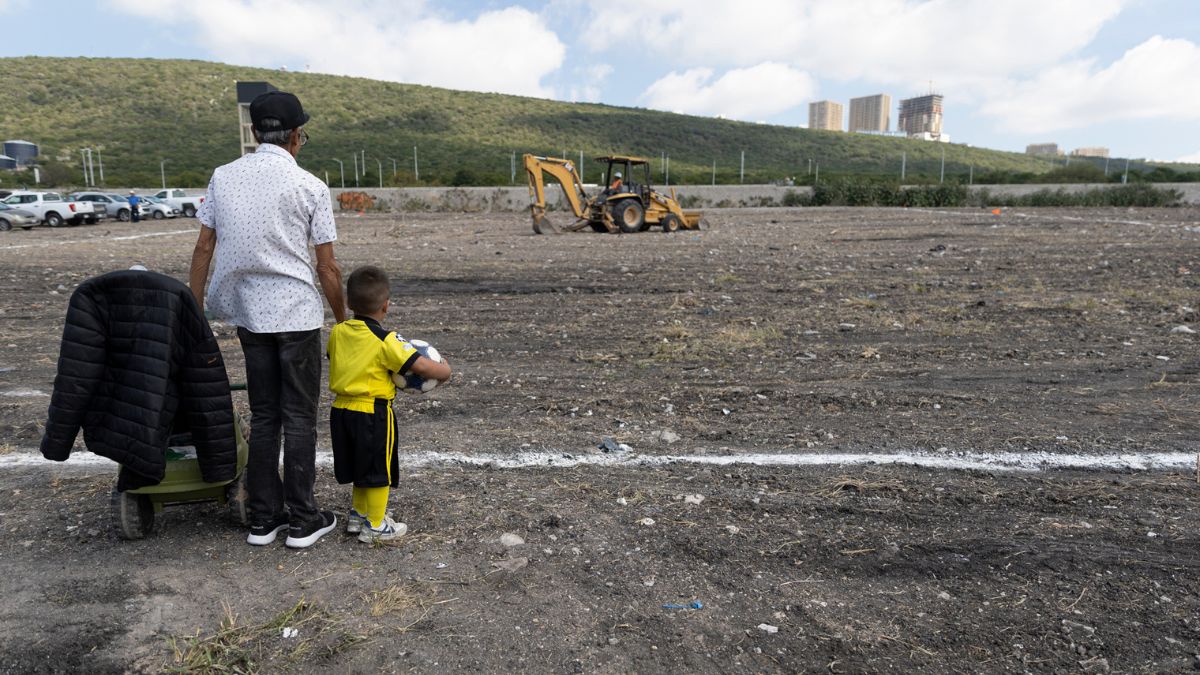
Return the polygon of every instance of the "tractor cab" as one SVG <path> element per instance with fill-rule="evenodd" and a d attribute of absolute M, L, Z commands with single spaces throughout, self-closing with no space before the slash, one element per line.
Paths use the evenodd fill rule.
<path fill-rule="evenodd" d="M 621 197 L 636 197 L 644 207 L 648 204 L 651 180 L 649 161 L 643 158 L 628 156 L 605 156 L 594 158 L 597 162 L 605 165 L 603 198 L 610 199 Z M 621 175 L 619 186 L 617 182 L 617 173 Z"/>

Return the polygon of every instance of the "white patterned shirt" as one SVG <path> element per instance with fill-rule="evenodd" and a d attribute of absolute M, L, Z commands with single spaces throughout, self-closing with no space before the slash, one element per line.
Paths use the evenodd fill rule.
<path fill-rule="evenodd" d="M 256 151 L 214 170 L 205 199 L 196 216 L 202 225 L 216 230 L 215 267 L 205 305 L 218 317 L 257 334 L 310 330 L 324 325 L 324 304 L 315 282 L 309 246 L 335 241 L 337 237 L 329 190 L 318 178 L 300 168 L 287 150 L 272 144 L 260 144 Z"/>

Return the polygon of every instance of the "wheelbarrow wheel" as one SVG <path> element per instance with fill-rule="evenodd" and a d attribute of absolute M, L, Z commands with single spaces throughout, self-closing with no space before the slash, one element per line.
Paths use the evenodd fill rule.
<path fill-rule="evenodd" d="M 154 513 L 153 506 L 148 496 L 119 491 L 115 486 L 112 491 L 110 499 L 112 523 L 121 538 L 129 540 L 141 539 L 152 531 L 154 523 Z"/>
<path fill-rule="evenodd" d="M 248 492 L 246 482 L 246 472 L 244 468 L 237 478 L 226 486 L 226 505 L 230 519 L 239 526 L 249 526 L 248 501 Z"/>

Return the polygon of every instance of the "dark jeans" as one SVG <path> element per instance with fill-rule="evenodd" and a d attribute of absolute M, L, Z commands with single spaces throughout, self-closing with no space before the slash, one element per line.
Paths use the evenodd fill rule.
<path fill-rule="evenodd" d="M 238 335 L 245 357 L 248 393 L 251 410 L 251 430 L 247 468 L 248 507 L 251 523 L 269 523 L 283 512 L 285 503 L 292 526 L 307 524 L 320 517 L 314 494 L 316 433 L 316 420 L 321 374 L 321 351 L 320 330 L 273 333 L 253 333 L 239 326 Z M 283 480 L 279 475 L 280 431 L 283 435 Z"/>
<path fill-rule="evenodd" d="M 130 210 L 131 222 L 136 223 L 140 221 L 140 210 L 139 206 L 135 206 L 131 205 Z"/>

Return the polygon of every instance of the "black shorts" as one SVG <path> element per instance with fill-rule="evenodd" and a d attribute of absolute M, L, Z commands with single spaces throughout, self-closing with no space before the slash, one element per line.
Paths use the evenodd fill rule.
<path fill-rule="evenodd" d="M 390 401 L 376 398 L 374 414 L 370 414 L 338 408 L 331 408 L 330 422 L 335 478 L 339 484 L 353 483 L 356 488 L 398 487 L 398 461 L 395 450 L 396 446 L 397 428 Z"/>

